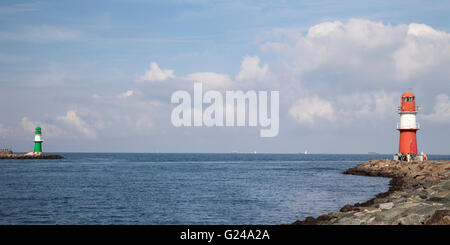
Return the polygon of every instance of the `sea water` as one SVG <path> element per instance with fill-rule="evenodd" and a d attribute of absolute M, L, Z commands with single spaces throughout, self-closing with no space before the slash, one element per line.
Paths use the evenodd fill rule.
<path fill-rule="evenodd" d="M 295 220 L 339 210 L 344 205 L 368 200 L 377 194 L 388 190 L 389 178 L 345 175 L 341 172 L 362 162 L 377 158 L 392 158 L 389 155 L 275 154 L 214 154 L 116 153 L 58 153 L 63 155 L 66 159 L 50 160 L 41 159 L 29 160 L 0 160 L 0 224 L 278 224 L 291 223 Z"/>

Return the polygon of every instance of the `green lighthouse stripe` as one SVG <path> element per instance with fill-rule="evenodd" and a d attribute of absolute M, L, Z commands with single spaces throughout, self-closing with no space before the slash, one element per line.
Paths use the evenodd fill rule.
<path fill-rule="evenodd" d="M 34 151 L 35 152 L 42 152 L 42 141 L 38 141 L 40 142 L 35 142 Z"/>

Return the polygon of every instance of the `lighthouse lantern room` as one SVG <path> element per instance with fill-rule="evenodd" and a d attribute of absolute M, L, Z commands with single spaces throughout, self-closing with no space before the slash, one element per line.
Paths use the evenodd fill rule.
<path fill-rule="evenodd" d="M 397 109 L 400 116 L 400 122 L 397 126 L 397 130 L 400 132 L 399 149 L 398 153 L 394 157 L 395 160 L 404 160 L 408 161 L 415 160 L 423 160 L 423 156 L 419 156 L 418 153 L 416 132 L 419 130 L 419 125 L 416 120 L 416 116 L 418 112 L 419 108 L 416 104 L 416 100 L 415 95 L 411 92 L 404 92 L 401 97 L 401 106 Z"/>

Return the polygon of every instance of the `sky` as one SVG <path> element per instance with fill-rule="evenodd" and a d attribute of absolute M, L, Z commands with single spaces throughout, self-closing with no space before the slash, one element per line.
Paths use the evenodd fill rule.
<path fill-rule="evenodd" d="M 417 119 L 420 124 L 418 135 L 418 150 L 433 154 L 450 154 L 450 68 L 450 1 L 243 1 L 175 0 L 155 1 L 133 0 L 81 1 L 0 1 L 0 148 L 10 148 L 18 152 L 33 151 L 34 127 L 41 125 L 43 133 L 43 150 L 49 152 L 224 152 L 297 153 L 307 151 L 311 153 L 360 153 L 375 152 L 392 154 L 398 151 L 399 133 L 396 129 L 401 94 L 406 91 L 414 92 L 420 109 Z M 171 112 L 177 105 L 171 103 L 171 95 L 178 90 L 193 91 L 194 82 L 202 82 L 204 90 L 231 91 L 279 91 L 280 128 L 277 137 L 260 138 L 260 127 L 175 127 L 171 122 Z"/>

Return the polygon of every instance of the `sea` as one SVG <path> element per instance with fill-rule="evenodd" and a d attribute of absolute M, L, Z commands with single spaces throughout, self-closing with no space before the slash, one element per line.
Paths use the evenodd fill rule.
<path fill-rule="evenodd" d="M 58 153 L 66 158 L 55 160 L 36 159 L 32 160 L 0 160 L 0 225 L 17 224 L 90 224 L 186 225 L 265 225 L 288 224 L 308 216 L 315 216 L 339 210 L 343 205 L 366 201 L 379 193 L 387 191 L 389 186 L 389 178 L 343 175 L 343 171 L 365 161 L 384 158 L 391 159 L 393 155 L 369 154 L 242 154 L 235 153 L 224 154 L 164 153 Z M 450 156 L 438 155 L 430 155 L 428 159 L 441 160 L 449 160 Z"/>

